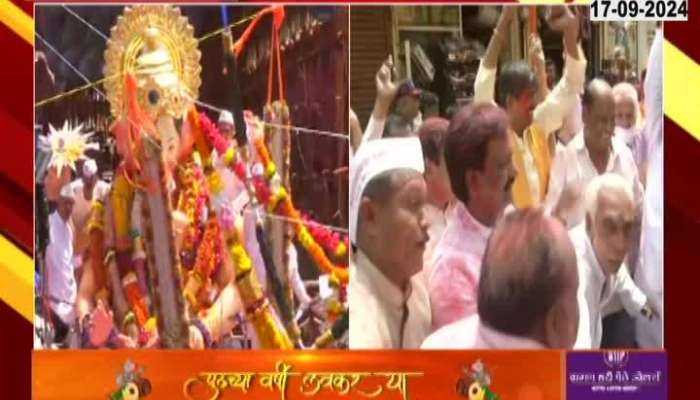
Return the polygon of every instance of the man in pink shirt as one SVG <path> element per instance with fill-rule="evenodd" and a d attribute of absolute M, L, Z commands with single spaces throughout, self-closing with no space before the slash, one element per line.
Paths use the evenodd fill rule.
<path fill-rule="evenodd" d="M 512 159 L 513 145 L 508 134 L 509 124 L 505 112 L 491 103 L 477 103 L 459 111 L 451 122 L 446 139 L 444 154 L 452 189 L 457 200 L 454 210 L 448 221 L 442 237 L 435 248 L 429 284 L 433 330 L 476 313 L 477 293 L 482 258 L 491 229 L 511 199 L 511 188 L 516 174 Z"/>
<path fill-rule="evenodd" d="M 425 349 L 499 349 L 572 348 L 576 340 L 579 317 L 577 294 L 579 284 L 575 249 L 563 225 L 555 218 L 545 215 L 541 208 L 535 209 L 530 208 L 513 211 L 500 219 L 491 236 L 483 258 L 483 266 L 478 292 L 478 313 L 450 324 L 431 334 L 420 346 Z"/>

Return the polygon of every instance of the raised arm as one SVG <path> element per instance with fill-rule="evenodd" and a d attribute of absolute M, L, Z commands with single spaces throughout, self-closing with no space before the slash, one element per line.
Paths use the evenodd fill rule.
<path fill-rule="evenodd" d="M 517 12 L 517 7 L 513 6 L 504 6 L 485 53 L 482 59 L 475 79 L 474 88 L 474 102 L 492 102 L 494 98 L 496 75 L 498 60 L 502 49 L 508 42 L 508 29 Z"/>
<path fill-rule="evenodd" d="M 555 8 L 550 18 L 549 23 L 552 30 L 562 32 L 563 38 L 565 65 L 562 78 L 548 95 L 543 102 L 538 105 L 534 112 L 533 121 L 540 126 L 547 135 L 561 127 L 565 116 L 572 112 L 578 95 L 582 92 L 585 78 L 586 62 L 583 52 L 578 44 L 579 24 L 578 18 L 568 7 Z"/>
<path fill-rule="evenodd" d="M 398 83 L 394 81 L 394 71 L 393 56 L 388 56 L 387 60 L 384 62 L 375 75 L 375 82 L 377 93 L 373 110 L 362 138 L 361 143 L 381 138 L 384 130 L 384 126 L 392 103 L 398 91 Z"/>
<path fill-rule="evenodd" d="M 544 100 L 550 92 L 550 91 L 547 85 L 547 80 L 545 60 L 541 39 L 536 33 L 531 33 L 529 40 L 529 63 L 537 78 L 538 84 L 537 101 L 538 103 Z"/>

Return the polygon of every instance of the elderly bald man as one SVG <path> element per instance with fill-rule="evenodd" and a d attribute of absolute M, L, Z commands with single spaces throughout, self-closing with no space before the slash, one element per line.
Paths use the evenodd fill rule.
<path fill-rule="evenodd" d="M 507 214 L 496 226 L 488 242 L 482 265 L 478 293 L 478 314 L 445 326 L 427 338 L 421 347 L 431 349 L 520 348 L 572 348 L 576 335 L 579 316 L 576 297 L 578 281 L 574 249 L 565 229 L 559 221 L 544 214 L 541 209 L 522 209 Z"/>
<path fill-rule="evenodd" d="M 579 276 L 579 307 L 581 316 L 576 348 L 600 348 L 603 331 L 602 320 L 617 294 L 629 315 L 651 318 L 656 314 L 648 304 L 647 298 L 630 277 L 625 259 L 629 250 L 636 213 L 631 183 L 619 175 L 611 173 L 595 177 L 589 185 L 585 194 L 585 204 L 586 212 L 585 223 L 572 230 L 571 237 L 577 253 Z"/>
<path fill-rule="evenodd" d="M 632 186 L 636 206 L 642 204 L 643 190 L 639 177 L 638 169 L 630 150 L 621 138 L 615 135 L 615 104 L 613 91 L 609 84 L 600 79 L 594 79 L 586 86 L 582 99 L 583 134 L 576 135 L 563 152 L 558 154 L 553 163 L 551 178 L 545 204 L 545 209 L 558 217 L 571 229 L 584 221 L 585 213 L 583 198 L 586 188 L 592 179 L 599 175 L 612 172 L 623 176 Z"/>

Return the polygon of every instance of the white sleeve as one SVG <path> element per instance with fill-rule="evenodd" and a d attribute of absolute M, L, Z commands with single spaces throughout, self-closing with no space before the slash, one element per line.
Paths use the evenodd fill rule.
<path fill-rule="evenodd" d="M 58 249 L 58 231 L 55 225 L 54 220 L 51 215 L 48 220 L 49 222 L 49 242 L 46 248 L 45 253 L 45 260 L 47 264 L 47 267 L 60 265 L 60 255 Z"/>
<path fill-rule="evenodd" d="M 577 296 L 579 309 L 579 321 L 576 340 L 573 348 L 577 350 L 582 349 L 592 349 L 592 339 L 590 323 L 590 311 L 586 300 L 582 290 L 580 290 Z"/>
<path fill-rule="evenodd" d="M 298 257 L 296 249 L 293 243 L 290 242 L 287 250 L 288 262 L 288 275 L 293 290 L 299 302 L 303 305 L 310 303 L 311 299 L 306 291 L 304 283 L 299 273 L 298 264 Z"/>
<path fill-rule="evenodd" d="M 493 69 L 484 67 L 483 60 L 480 63 L 474 83 L 474 102 L 494 102 L 494 98 L 496 78 L 496 73 L 497 71 L 494 67 Z"/>
<path fill-rule="evenodd" d="M 624 307 L 629 314 L 636 317 L 647 302 L 647 296 L 639 289 L 630 276 L 626 264 L 623 264 L 618 271 L 616 277 L 617 282 L 616 291 L 619 295 Z"/>
<path fill-rule="evenodd" d="M 579 47 L 580 60 L 573 59 L 567 53 L 563 76 L 557 84 L 544 100 L 535 108 L 533 116 L 533 121 L 541 127 L 547 135 L 561 127 L 564 119 L 575 107 L 578 96 L 582 91 L 585 78 L 585 74 L 587 62 L 583 57 L 582 52 Z"/>
<path fill-rule="evenodd" d="M 566 183 L 567 148 L 561 151 L 556 151 L 554 159 L 552 163 L 548 188 L 543 205 L 546 214 L 551 214 L 556 207 L 563 190 Z"/>
<path fill-rule="evenodd" d="M 243 212 L 244 223 L 245 247 L 251 258 L 260 283 L 264 291 L 266 291 L 267 283 L 266 269 L 257 238 L 256 231 L 256 216 L 251 207 L 250 212 Z"/>
<path fill-rule="evenodd" d="M 386 118 L 377 118 L 373 113 L 369 120 L 361 140 L 360 146 L 365 143 L 372 140 L 381 139 L 383 134 L 385 123 L 386 125 Z"/>

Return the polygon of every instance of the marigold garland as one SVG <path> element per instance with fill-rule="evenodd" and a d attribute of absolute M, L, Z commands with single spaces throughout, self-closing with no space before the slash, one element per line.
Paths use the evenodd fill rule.
<path fill-rule="evenodd" d="M 196 163 L 191 163 L 184 168 L 184 172 L 182 176 L 184 190 L 181 193 L 177 208 L 185 214 L 189 222 L 188 226 L 184 233 L 182 249 L 183 259 L 183 266 L 189 269 L 193 267 L 195 258 L 194 253 L 197 246 L 201 241 L 204 229 L 203 213 L 208 201 L 207 183 L 205 179 L 201 168 Z"/>
<path fill-rule="evenodd" d="M 266 186 L 259 180 L 249 177 L 244 162 L 239 158 L 227 139 L 221 134 L 213 123 L 204 113 L 200 113 L 195 120 L 201 130 L 201 134 L 195 134 L 205 137 L 207 142 L 216 149 L 217 153 L 223 155 L 225 165 L 233 170 L 236 175 L 248 188 L 260 203 L 265 204 L 270 212 L 277 212 L 292 220 L 296 234 L 302 244 L 317 265 L 324 272 L 332 275 L 345 285 L 348 281 L 348 270 L 335 264 L 329 260 L 323 249 L 316 241 L 307 228 L 301 215 L 296 209 L 284 187 L 279 185 L 280 181 L 274 164 L 263 138 L 259 137 L 254 140 L 254 145 L 265 170 Z M 346 254 L 348 245 L 344 245 L 345 250 L 340 246 L 332 247 L 331 254 Z"/>
<path fill-rule="evenodd" d="M 303 219 L 299 211 L 295 208 L 289 195 L 284 187 L 279 185 L 280 181 L 266 145 L 262 137 L 258 137 L 254 140 L 254 144 L 259 157 L 262 162 L 266 172 L 265 176 L 270 186 L 278 186 L 272 195 L 268 200 L 259 198 L 260 201 L 267 205 L 269 211 L 281 214 L 291 219 L 298 239 L 319 268 L 324 272 L 334 276 L 344 284 L 348 283 L 348 269 L 336 265 L 328 259 L 327 255 L 311 234 L 307 226 L 308 222 Z M 336 246 L 332 248 L 331 252 L 335 254 L 342 254 L 346 252 Z"/>
<path fill-rule="evenodd" d="M 302 218 L 304 223 L 315 240 L 328 252 L 334 255 L 336 259 L 344 258 L 347 254 L 347 237 L 345 236 L 341 238 L 338 234 L 325 227 L 315 223 L 306 215 L 302 214 Z"/>

